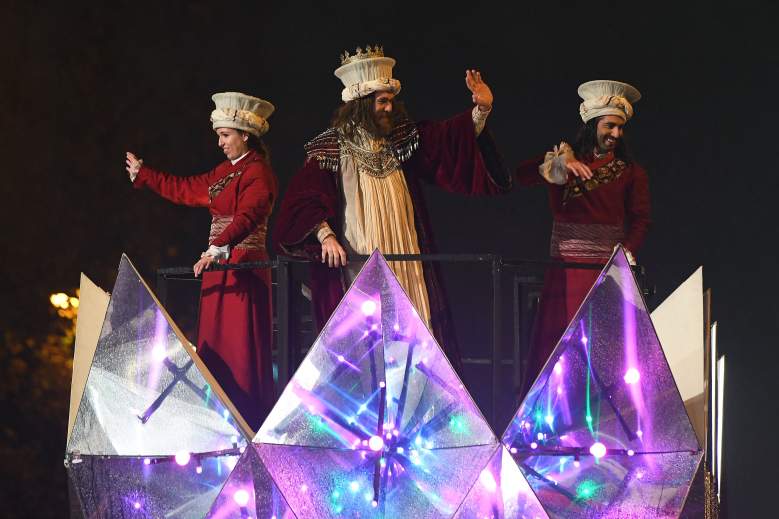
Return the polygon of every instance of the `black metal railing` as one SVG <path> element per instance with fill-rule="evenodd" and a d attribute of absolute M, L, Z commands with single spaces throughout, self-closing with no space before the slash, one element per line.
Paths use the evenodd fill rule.
<path fill-rule="evenodd" d="M 528 350 L 535 308 L 543 283 L 543 271 L 549 267 L 595 270 L 602 270 L 603 264 L 572 263 L 549 260 L 536 260 L 510 257 L 494 254 L 390 254 L 383 256 L 389 261 L 411 261 L 434 262 L 445 264 L 464 263 L 489 265 L 491 282 L 489 293 L 491 297 L 490 312 L 491 344 L 489 357 L 466 357 L 462 359 L 464 365 L 489 365 L 491 369 L 489 420 L 495 425 L 501 384 L 501 366 L 507 365 L 511 367 L 513 389 L 521 388 L 522 383 L 524 355 Z M 293 281 L 292 270 L 297 265 L 309 264 L 310 260 L 281 256 L 273 260 L 222 265 L 214 264 L 210 270 L 244 270 L 270 268 L 274 274 L 274 340 L 277 371 L 277 395 L 285 387 L 302 359 L 302 351 L 314 343 L 312 339 L 302 348 L 298 341 L 301 323 L 311 322 L 301 318 L 302 308 L 293 308 L 293 297 L 300 292 Z M 512 354 L 510 359 L 503 359 L 502 330 L 504 273 L 507 269 L 513 271 L 512 286 L 512 297 L 513 301 Z M 157 272 L 157 295 L 163 304 L 167 305 L 171 280 L 201 281 L 193 277 L 192 267 L 161 268 Z M 645 270 L 641 265 L 633 268 L 645 296 L 651 295 L 652 291 L 646 289 Z M 354 255 L 347 258 L 351 262 L 359 262 L 367 260 L 369 256 Z M 312 323 L 311 335 L 317 335 Z"/>

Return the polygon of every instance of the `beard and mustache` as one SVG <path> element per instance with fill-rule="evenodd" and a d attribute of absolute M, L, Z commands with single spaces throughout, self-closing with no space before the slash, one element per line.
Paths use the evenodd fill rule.
<path fill-rule="evenodd" d="M 373 113 L 373 121 L 374 123 L 373 128 L 368 128 L 368 131 L 377 137 L 387 137 L 391 132 L 395 126 L 396 122 L 393 112 L 379 111 Z"/>

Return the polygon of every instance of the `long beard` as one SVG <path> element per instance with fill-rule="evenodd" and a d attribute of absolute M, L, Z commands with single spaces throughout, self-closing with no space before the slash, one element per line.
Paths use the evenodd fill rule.
<path fill-rule="evenodd" d="M 389 135 L 394 127 L 395 123 L 394 118 L 391 113 L 381 111 L 383 112 L 376 112 L 373 117 L 374 128 L 370 129 L 372 134 L 373 132 L 376 137 L 385 137 Z"/>

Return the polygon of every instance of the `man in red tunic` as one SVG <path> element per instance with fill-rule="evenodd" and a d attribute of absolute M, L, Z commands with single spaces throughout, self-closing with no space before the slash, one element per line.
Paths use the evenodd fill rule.
<path fill-rule="evenodd" d="M 568 262 L 605 263 L 618 243 L 623 244 L 629 259 L 634 264 L 633 256 L 641 246 L 650 224 L 650 203 L 647 174 L 629 155 L 622 137 L 625 124 L 633 115 L 632 104 L 640 99 L 640 93 L 630 85 L 614 81 L 598 80 L 582 84 L 577 91 L 583 100 L 580 106 L 580 114 L 584 122 L 573 148 L 563 141 L 546 155 L 520 164 L 517 172 L 520 185 L 547 184 L 549 191 L 549 198 L 553 219 L 550 253 L 552 259 Z M 523 394 L 529 389 L 599 274 L 599 270 L 548 268 L 534 329 L 524 382 Z"/>
<path fill-rule="evenodd" d="M 272 327 L 271 274 L 269 269 L 204 272 L 213 262 L 236 263 L 268 260 L 266 245 L 267 224 L 278 192 L 277 180 L 270 166 L 267 151 L 260 137 L 269 129 L 267 119 L 275 108 L 268 101 L 236 92 L 214 94 L 215 108 L 211 115 L 212 124 L 227 160 L 205 174 L 182 177 L 156 171 L 146 166 L 132 153 L 127 152 L 127 170 L 135 188 L 148 188 L 174 203 L 196 207 L 207 207 L 212 216 L 208 248 L 193 267 L 196 276 L 203 273 L 197 345 L 201 357 L 249 425 L 256 430 L 274 402 L 271 349 Z"/>
<path fill-rule="evenodd" d="M 493 102 L 492 93 L 477 70 L 466 71 L 466 83 L 475 107 L 448 120 L 439 122 L 412 122 L 398 99 L 401 83 L 391 75 L 395 60 L 385 56 L 381 47 L 358 49 L 355 55 L 344 54 L 335 75 L 343 82 L 342 105 L 334 117 L 333 126 L 305 145 L 306 159 L 303 167 L 292 180 L 282 203 L 273 234 L 278 250 L 291 255 L 303 255 L 319 260 L 311 268 L 312 300 L 317 324 L 321 329 L 359 270 L 360 264 L 347 263 L 347 255 L 372 253 L 376 248 L 385 254 L 416 254 L 433 252 L 434 246 L 421 188 L 423 180 L 452 192 L 468 194 L 493 194 L 509 189 L 511 180 L 494 149 L 493 141 L 484 127 Z M 418 262 L 389 262 L 422 319 L 428 324 L 455 367 L 460 368 L 460 359 L 436 265 Z"/>

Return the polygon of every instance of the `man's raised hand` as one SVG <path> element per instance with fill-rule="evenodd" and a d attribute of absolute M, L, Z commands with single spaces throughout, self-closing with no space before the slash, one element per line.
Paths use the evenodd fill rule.
<path fill-rule="evenodd" d="M 479 109 L 485 112 L 491 110 L 494 98 L 492 93 L 489 87 L 482 79 L 480 72 L 474 69 L 470 69 L 466 71 L 465 81 L 467 88 L 471 91 L 473 103 L 479 106 Z"/>

